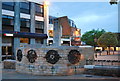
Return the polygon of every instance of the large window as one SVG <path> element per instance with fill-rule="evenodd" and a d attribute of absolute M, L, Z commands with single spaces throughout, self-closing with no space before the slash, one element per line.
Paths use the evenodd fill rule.
<path fill-rule="evenodd" d="M 14 2 L 3 2 L 4 5 L 14 6 Z"/>
<path fill-rule="evenodd" d="M 2 18 L 2 24 L 5 25 L 14 25 L 14 20 L 12 19 L 15 19 L 11 16 L 9 16 L 3 15 Z"/>
<path fill-rule="evenodd" d="M 20 19 L 21 21 L 21 27 L 30 27 L 30 21 L 31 20 L 22 18 Z"/>
<path fill-rule="evenodd" d="M 36 15 L 43 16 L 43 5 L 37 4 L 35 4 L 36 14 Z"/>
<path fill-rule="evenodd" d="M 20 4 L 20 8 L 25 9 L 30 9 L 30 7 L 29 2 L 21 2 Z"/>
<path fill-rule="evenodd" d="M 20 5 L 20 9 L 21 13 L 31 14 L 30 13 L 30 3 L 28 2 L 21 2 Z"/>
<path fill-rule="evenodd" d="M 36 25 L 35 23 L 36 28 L 43 29 L 44 27 L 44 22 L 40 21 L 36 21 Z"/>
<path fill-rule="evenodd" d="M 41 39 L 35 39 L 36 43 L 39 44 L 43 44 L 43 40 Z"/>
<path fill-rule="evenodd" d="M 14 2 L 3 2 L 2 5 L 2 9 L 14 11 Z"/>
<path fill-rule="evenodd" d="M 25 43 L 29 44 L 29 39 L 27 38 L 20 38 L 20 43 Z"/>

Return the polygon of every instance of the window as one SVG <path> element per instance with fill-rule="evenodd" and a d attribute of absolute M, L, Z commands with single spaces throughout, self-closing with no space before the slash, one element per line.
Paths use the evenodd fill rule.
<path fill-rule="evenodd" d="M 50 18 L 49 20 L 49 24 L 53 24 L 53 19 Z"/>
<path fill-rule="evenodd" d="M 36 6 L 36 11 L 37 13 L 41 13 L 41 9 L 39 4 L 38 6 L 36 3 L 35 8 Z"/>
<path fill-rule="evenodd" d="M 36 25 L 35 23 L 36 28 L 43 29 L 44 27 L 44 22 L 38 21 L 36 21 Z"/>
<path fill-rule="evenodd" d="M 36 43 L 39 44 L 43 44 L 43 40 L 39 39 L 35 39 Z"/>
<path fill-rule="evenodd" d="M 20 8 L 25 9 L 30 9 L 29 6 L 29 2 L 21 2 L 20 4 Z"/>
<path fill-rule="evenodd" d="M 28 2 L 21 2 L 20 5 L 20 9 L 21 13 L 31 14 L 30 13 L 30 3 Z"/>
<path fill-rule="evenodd" d="M 43 17 L 43 5 L 35 4 L 35 10 L 36 8 L 35 12 L 36 10 L 36 15 L 38 15 Z"/>
<path fill-rule="evenodd" d="M 43 13 L 43 6 L 38 4 L 35 5 L 36 9 L 36 12 L 39 13 Z"/>
<path fill-rule="evenodd" d="M 30 21 L 31 20 L 22 18 L 20 19 L 21 21 L 21 26 L 24 27 L 29 27 L 30 25 Z"/>
<path fill-rule="evenodd" d="M 11 16 L 3 15 L 2 18 L 13 19 L 13 17 Z"/>
<path fill-rule="evenodd" d="M 29 43 L 29 39 L 27 38 L 20 38 L 20 43 L 27 43 L 28 44 Z"/>
<path fill-rule="evenodd" d="M 12 19 L 15 19 L 11 16 L 9 16 L 3 15 L 2 18 L 3 18 L 2 21 L 3 23 L 1 24 L 6 25 L 14 25 L 14 20 Z"/>
<path fill-rule="evenodd" d="M 71 26 L 71 20 L 68 20 L 69 25 Z"/>
<path fill-rule="evenodd" d="M 14 6 L 14 2 L 3 2 L 4 5 L 13 6 Z"/>
<path fill-rule="evenodd" d="M 2 9 L 14 11 L 14 2 L 3 2 L 2 5 Z"/>

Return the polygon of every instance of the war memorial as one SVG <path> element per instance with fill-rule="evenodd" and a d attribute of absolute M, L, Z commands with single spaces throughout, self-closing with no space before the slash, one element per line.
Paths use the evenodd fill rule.
<path fill-rule="evenodd" d="M 93 59 L 94 54 L 93 52 L 93 48 L 91 47 L 74 46 L 62 46 L 60 45 L 61 35 L 60 37 L 61 25 L 60 27 L 61 18 L 67 18 L 65 17 L 62 17 L 55 19 L 54 30 L 54 44 L 50 46 L 40 45 L 28 45 L 18 48 L 17 47 L 16 54 L 16 61 L 17 59 L 16 66 L 16 71 L 22 73 L 26 73 L 36 75 L 73 75 L 74 73 L 74 69 L 70 68 L 76 66 L 82 67 L 86 64 L 86 60 L 89 59 Z"/>

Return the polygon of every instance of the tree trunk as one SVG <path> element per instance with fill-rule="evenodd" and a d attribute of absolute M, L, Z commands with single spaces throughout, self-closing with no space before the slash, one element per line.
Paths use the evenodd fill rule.
<path fill-rule="evenodd" d="M 115 47 L 114 47 L 113 51 L 113 55 L 114 55 Z"/>
<path fill-rule="evenodd" d="M 107 51 L 107 56 L 108 54 L 108 49 Z"/>
<path fill-rule="evenodd" d="M 108 53 L 110 56 L 110 45 L 108 48 L 109 53 Z"/>

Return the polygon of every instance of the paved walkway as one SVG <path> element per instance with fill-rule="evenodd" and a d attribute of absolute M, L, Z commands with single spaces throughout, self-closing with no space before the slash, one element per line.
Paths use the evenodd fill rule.
<path fill-rule="evenodd" d="M 102 80 L 109 79 L 115 79 L 120 80 L 120 78 L 116 77 L 102 76 L 89 75 L 83 74 L 76 75 L 66 76 L 38 76 L 27 74 L 23 74 L 15 72 L 15 70 L 7 69 L 3 69 L 2 74 L 2 79 L 104 79 Z"/>

